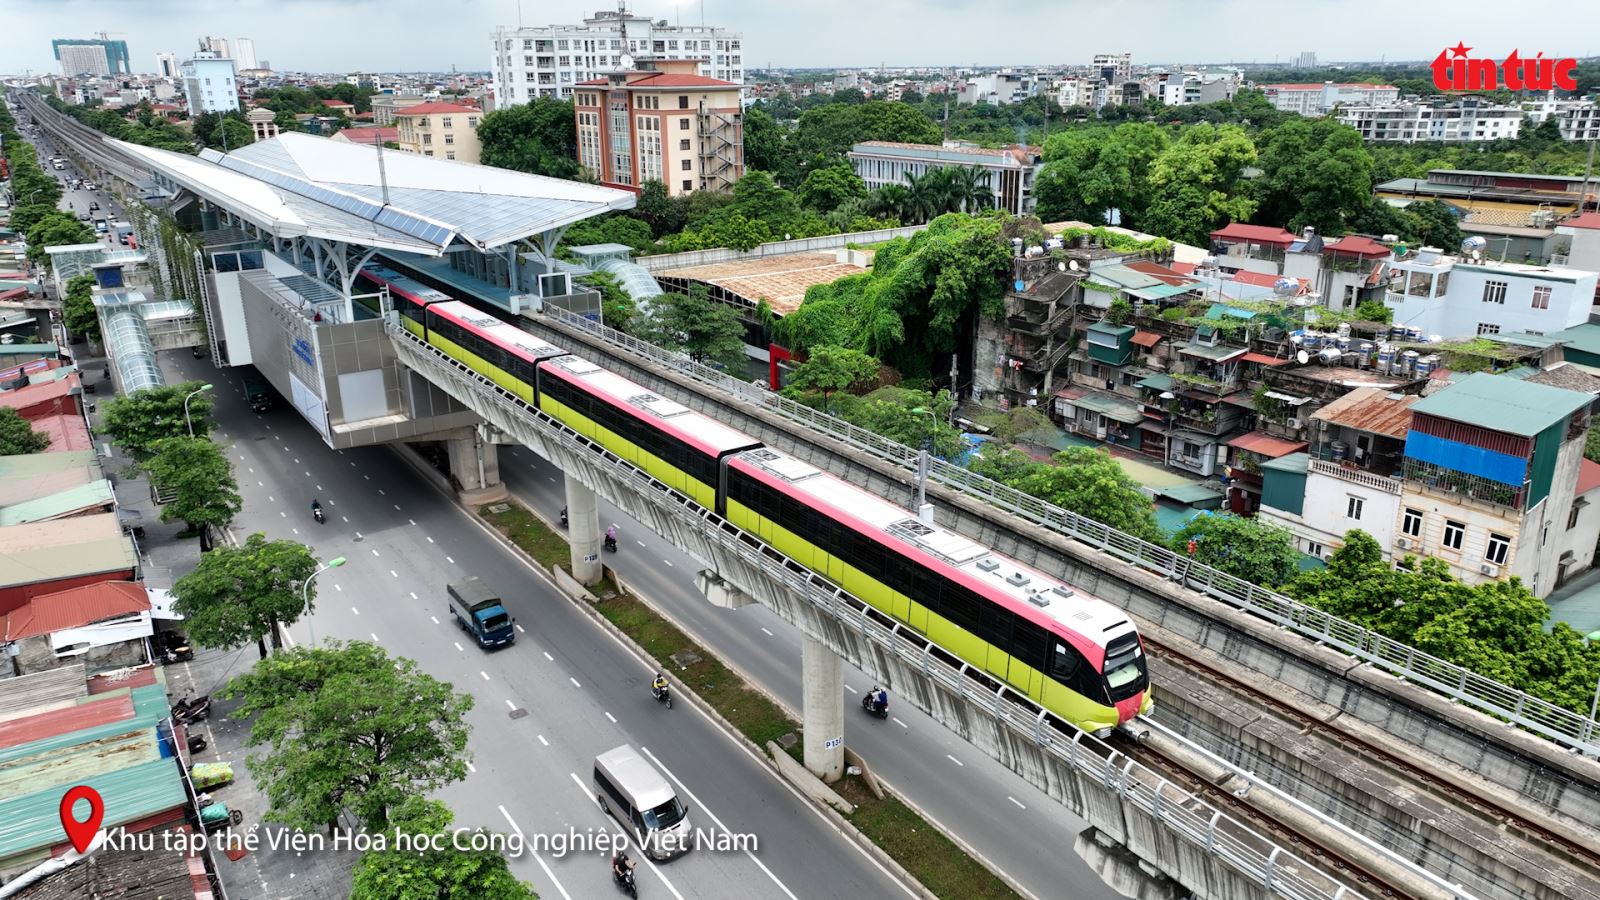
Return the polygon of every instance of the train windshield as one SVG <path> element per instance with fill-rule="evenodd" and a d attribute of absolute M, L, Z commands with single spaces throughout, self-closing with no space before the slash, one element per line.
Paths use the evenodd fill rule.
<path fill-rule="evenodd" d="M 1104 662 L 1106 684 L 1114 703 L 1133 695 L 1144 688 L 1147 682 L 1145 658 L 1137 638 L 1131 634 L 1112 641 Z"/>

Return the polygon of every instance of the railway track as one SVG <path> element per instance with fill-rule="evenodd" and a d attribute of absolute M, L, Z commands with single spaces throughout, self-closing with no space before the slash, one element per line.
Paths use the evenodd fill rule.
<path fill-rule="evenodd" d="M 1591 886 L 1600 885 L 1600 846 L 1590 842 L 1583 836 L 1562 831 L 1559 823 L 1539 821 L 1487 791 L 1451 778 L 1434 769 L 1430 769 L 1356 731 L 1311 715 L 1207 660 L 1156 640 L 1147 632 L 1143 635 L 1147 652 L 1164 663 L 1184 669 L 1247 700 L 1250 705 L 1307 734 L 1316 733 L 1320 739 L 1368 763 L 1374 763 L 1415 788 L 1429 794 L 1500 833 L 1546 851 L 1577 869 Z M 1599 887 L 1582 896 L 1600 896 Z M 1350 865 L 1350 872 L 1359 871 L 1360 865 Z"/>

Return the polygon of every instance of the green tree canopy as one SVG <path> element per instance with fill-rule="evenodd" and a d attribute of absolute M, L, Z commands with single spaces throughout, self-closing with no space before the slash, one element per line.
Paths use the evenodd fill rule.
<path fill-rule="evenodd" d="M 1349 232 L 1351 223 L 1365 210 L 1371 198 L 1373 161 L 1357 131 L 1330 118 L 1312 120 L 1292 119 L 1261 133 L 1259 165 L 1263 174 L 1253 182 L 1259 202 L 1255 220 L 1263 224 L 1284 226 L 1296 232 L 1307 226 L 1315 227 L 1320 234 L 1332 236 Z"/>
<path fill-rule="evenodd" d="M 458 846 L 471 847 L 489 834 L 482 829 L 465 833 L 443 848 L 412 852 L 396 849 L 402 836 L 416 835 L 451 834 L 454 815 L 444 803 L 412 795 L 398 804 L 390 817 L 393 827 L 385 849 L 369 851 L 355 865 L 350 900 L 539 900 L 529 884 L 518 881 L 509 871 L 506 858 L 493 850 L 454 849 Z"/>
<path fill-rule="evenodd" d="M 66 245 L 95 243 L 98 239 L 95 231 L 68 213 L 54 212 L 37 220 L 27 233 L 27 257 L 33 263 L 50 268 L 50 260 L 45 250 L 50 247 Z"/>
<path fill-rule="evenodd" d="M 315 582 L 304 595 L 305 584 L 318 566 L 308 547 L 290 540 L 269 541 L 263 533 L 254 533 L 239 547 L 220 547 L 204 554 L 195 570 L 177 580 L 174 586 L 177 611 L 183 615 L 191 638 L 206 647 L 231 648 L 255 641 L 263 658 L 267 655 L 266 640 L 275 648 L 283 647 L 278 625 L 292 625 L 315 599 Z"/>
<path fill-rule="evenodd" d="M 1052 464 L 1035 463 L 1018 451 L 1009 449 L 987 449 L 969 465 L 970 469 L 1072 512 L 1141 538 L 1158 542 L 1162 539 L 1154 514 L 1153 503 L 1113 457 L 1103 448 L 1073 447 L 1055 454 Z"/>
<path fill-rule="evenodd" d="M 0 456 L 40 453 L 50 445 L 50 437 L 45 433 L 34 431 L 30 422 L 24 418 L 16 409 L 5 407 L 0 409 Z"/>
<path fill-rule="evenodd" d="M 73 334 L 81 336 L 93 341 L 98 341 L 100 337 L 99 322 L 93 302 L 93 288 L 96 283 L 95 276 L 86 274 L 72 277 L 68 282 L 63 305 L 63 320 L 68 330 Z"/>
<path fill-rule="evenodd" d="M 184 399 L 193 393 L 188 403 L 188 414 L 197 435 L 208 434 L 210 429 L 209 417 L 213 406 L 209 392 L 195 393 L 202 385 L 198 380 L 144 389 L 106 401 L 102 408 L 102 430 L 137 461 L 143 461 L 151 455 L 157 442 L 165 438 L 186 436 L 189 432 L 184 412 Z"/>
<path fill-rule="evenodd" d="M 881 366 L 878 360 L 857 350 L 839 347 L 819 347 L 811 351 L 806 360 L 790 375 L 784 392 L 820 392 L 823 396 L 825 409 L 830 408 L 829 400 L 834 393 L 841 391 L 858 393 L 873 386 L 877 380 Z"/>
<path fill-rule="evenodd" d="M 251 671 L 235 677 L 221 694 L 243 700 L 231 715 L 252 720 L 249 744 L 267 748 L 248 757 L 247 766 L 270 800 L 266 819 L 306 831 L 335 826 L 340 810 L 348 808 L 369 831 L 387 829 L 391 812 L 409 797 L 419 796 L 466 777 L 468 727 L 463 719 L 474 703 L 471 697 L 419 670 L 413 659 L 391 657 L 373 643 L 330 641 L 318 649 L 298 648 L 260 660 Z"/>
<path fill-rule="evenodd" d="M 1259 519 L 1222 513 L 1198 515 L 1188 521 L 1173 537 L 1171 545 L 1177 553 L 1186 553 L 1190 540 L 1196 545 L 1193 558 L 1199 562 L 1251 583 L 1270 587 L 1285 584 L 1297 574 L 1300 555 L 1296 549 L 1292 532 Z"/>
<path fill-rule="evenodd" d="M 1170 142 L 1159 127 L 1144 123 L 1125 123 L 1114 128 L 1091 128 L 1070 130 L 1051 136 L 1042 149 L 1046 162 L 1036 181 L 1035 194 L 1038 201 L 1038 213 L 1043 221 L 1079 220 L 1094 224 L 1103 223 L 1106 210 L 1117 208 L 1128 221 L 1138 221 L 1151 202 L 1149 175 L 1151 167 Z"/>
<path fill-rule="evenodd" d="M 571 180 L 578 174 L 575 110 L 571 101 L 542 97 L 525 104 L 511 105 L 484 115 L 476 132 L 481 144 L 481 164 Z"/>
<path fill-rule="evenodd" d="M 743 144 L 747 169 L 769 172 L 781 183 L 788 187 L 797 185 L 799 169 L 798 160 L 788 146 L 788 132 L 762 105 L 758 104 L 745 112 L 743 120 Z"/>
<path fill-rule="evenodd" d="M 867 192 L 864 183 L 854 172 L 847 162 L 841 161 L 832 165 L 813 169 L 805 178 L 799 189 L 799 199 L 802 204 L 823 213 L 830 212 L 850 200 L 864 198 Z"/>
<path fill-rule="evenodd" d="M 166 437 L 154 443 L 151 456 L 140 464 L 154 487 L 161 492 L 172 492 L 174 498 L 162 506 L 161 521 L 183 520 L 191 531 L 199 531 L 207 527 L 221 528 L 227 525 L 243 506 L 229 462 L 220 448 L 206 437 Z"/>
<path fill-rule="evenodd" d="M 698 362 L 718 365 L 736 376 L 743 374 L 746 359 L 743 323 L 738 313 L 729 305 L 711 300 L 708 289 L 704 284 L 695 284 L 688 294 L 666 293 L 651 299 L 649 311 L 634 327 L 641 338 L 664 348 L 683 353 Z"/>
<path fill-rule="evenodd" d="M 805 161 L 806 169 L 827 165 L 840 158 L 856 143 L 864 141 L 884 141 L 918 143 L 939 143 L 942 137 L 938 126 L 917 108 L 901 103 L 868 101 L 861 103 L 834 103 L 816 107 L 802 114 L 790 139 L 790 146 L 798 159 Z"/>
<path fill-rule="evenodd" d="M 1177 241 L 1203 246 L 1209 244 L 1209 232 L 1231 220 L 1246 221 L 1255 209 L 1253 201 L 1242 192 L 1240 181 L 1246 168 L 1256 161 L 1255 147 L 1248 135 L 1238 126 L 1199 124 L 1186 129 L 1179 140 L 1164 150 L 1151 167 L 1150 183 L 1155 195 L 1149 210 L 1140 223 L 1144 230 Z"/>

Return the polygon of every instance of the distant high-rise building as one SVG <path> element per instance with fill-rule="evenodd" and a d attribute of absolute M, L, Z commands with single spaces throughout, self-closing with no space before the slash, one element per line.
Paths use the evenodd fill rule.
<path fill-rule="evenodd" d="M 64 75 L 69 76 L 88 74 L 108 75 L 115 74 L 131 74 L 131 63 L 126 40 L 110 40 L 102 37 L 97 39 L 52 39 L 52 47 L 55 58 L 61 61 Z"/>
<path fill-rule="evenodd" d="M 575 84 L 629 67 L 634 60 L 696 60 L 698 75 L 742 85 L 745 72 L 741 32 L 719 26 L 693 25 L 668 26 L 665 21 L 628 12 L 620 1 L 616 11 L 598 11 L 579 25 L 556 25 L 497 29 L 492 33 L 493 49 L 491 64 L 496 102 L 503 106 L 526 103 L 539 97 L 569 98 Z"/>
<path fill-rule="evenodd" d="M 1296 63 L 1296 68 L 1301 69 L 1315 69 L 1317 66 L 1317 56 L 1315 52 L 1306 51 L 1299 54 Z"/>
<path fill-rule="evenodd" d="M 257 69 L 257 63 L 253 40 L 248 38 L 235 38 L 232 43 L 232 57 L 235 62 L 236 70 Z"/>
<path fill-rule="evenodd" d="M 1131 80 L 1132 74 L 1131 51 L 1114 54 L 1098 54 L 1094 56 L 1091 65 L 1094 70 L 1095 77 L 1102 81 L 1117 85 L 1123 84 Z"/>
<path fill-rule="evenodd" d="M 227 112 L 239 109 L 233 59 L 219 57 L 211 51 L 198 51 L 193 58 L 184 62 L 181 67 L 188 113 L 193 117 L 208 112 Z"/>
<path fill-rule="evenodd" d="M 157 68 L 156 66 L 156 75 L 167 78 L 175 78 L 180 77 L 178 62 L 175 54 L 168 52 L 156 53 Z"/>
<path fill-rule="evenodd" d="M 214 54 L 215 58 L 232 58 L 227 39 L 206 36 L 200 39 L 199 44 L 201 50 Z"/>

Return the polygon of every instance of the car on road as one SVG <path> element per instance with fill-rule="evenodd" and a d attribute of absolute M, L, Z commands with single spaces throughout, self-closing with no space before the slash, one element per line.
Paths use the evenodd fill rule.
<path fill-rule="evenodd" d="M 99 219 L 94 222 L 94 227 L 97 233 L 102 234 L 107 234 L 109 230 L 107 223 L 104 219 Z"/>
<path fill-rule="evenodd" d="M 97 202 L 91 202 L 89 206 L 89 211 L 92 212 L 99 211 L 101 207 Z"/>

